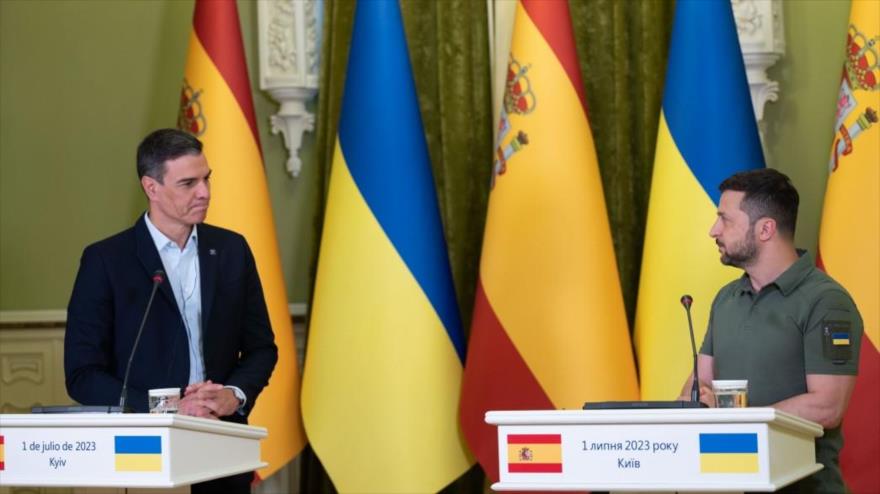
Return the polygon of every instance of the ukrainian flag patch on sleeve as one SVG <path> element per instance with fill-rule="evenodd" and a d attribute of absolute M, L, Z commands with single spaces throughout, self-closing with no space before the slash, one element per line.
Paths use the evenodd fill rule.
<path fill-rule="evenodd" d="M 852 356 L 852 340 L 851 325 L 849 321 L 823 321 L 822 334 L 823 352 L 826 359 L 831 361 L 835 364 L 843 364 L 851 360 Z"/>

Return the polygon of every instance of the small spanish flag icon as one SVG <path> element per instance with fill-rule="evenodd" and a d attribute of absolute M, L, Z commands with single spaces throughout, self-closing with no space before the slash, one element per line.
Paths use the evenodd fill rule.
<path fill-rule="evenodd" d="M 561 434 L 507 434 L 508 473 L 562 473 L 562 451 Z"/>

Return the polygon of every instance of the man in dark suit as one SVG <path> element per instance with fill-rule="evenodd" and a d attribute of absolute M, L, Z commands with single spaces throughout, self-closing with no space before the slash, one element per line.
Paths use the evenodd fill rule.
<path fill-rule="evenodd" d="M 167 273 L 156 295 L 131 366 L 127 401 L 136 412 L 148 412 L 148 389 L 178 387 L 184 389 L 178 413 L 244 423 L 260 392 L 267 384 L 278 356 L 254 259 L 244 237 L 231 231 L 204 224 L 210 198 L 210 170 L 199 140 L 185 132 L 165 128 L 149 134 L 137 148 L 137 171 L 150 208 L 131 228 L 85 248 L 68 309 L 64 356 L 67 389 L 71 397 L 85 405 L 117 405 L 125 371 L 157 270 Z M 230 491 L 249 492 L 250 473 L 193 486 L 193 492 Z"/>

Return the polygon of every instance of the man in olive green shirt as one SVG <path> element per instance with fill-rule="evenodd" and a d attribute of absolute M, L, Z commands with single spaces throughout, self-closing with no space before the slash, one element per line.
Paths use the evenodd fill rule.
<path fill-rule="evenodd" d="M 844 288 L 815 266 L 812 258 L 793 246 L 799 196 L 788 177 L 773 169 L 762 169 L 735 174 L 719 186 L 722 192 L 716 220 L 709 233 L 718 246 L 723 264 L 739 267 L 745 271 L 743 276 L 722 288 L 713 302 L 708 328 L 698 360 L 701 383 L 701 400 L 713 407 L 715 402 L 710 384 L 713 379 L 748 379 L 748 405 L 772 407 L 818 423 L 825 428 L 825 435 L 816 441 L 817 460 L 825 469 L 787 488 L 787 492 L 845 492 L 837 458 L 843 443 L 840 425 L 855 383 L 863 324 L 855 304 Z M 685 384 L 682 394 L 687 394 L 691 387 L 692 375 Z"/>

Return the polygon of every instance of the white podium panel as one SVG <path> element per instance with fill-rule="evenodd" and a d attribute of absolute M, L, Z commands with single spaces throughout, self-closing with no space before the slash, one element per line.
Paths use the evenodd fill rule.
<path fill-rule="evenodd" d="M 258 469 L 266 465 L 260 459 L 260 440 L 268 434 L 263 428 L 179 415 L 121 414 L 23 414 L 19 415 L 0 415 L 0 485 L 18 486 L 149 487 L 173 487 Z"/>
<path fill-rule="evenodd" d="M 823 468 L 815 460 L 815 439 L 824 433 L 819 425 L 770 408 L 744 408 L 740 409 L 698 409 L 488 412 L 485 421 L 498 427 L 500 481 L 492 486 L 493 490 L 632 491 L 773 491 Z"/>

